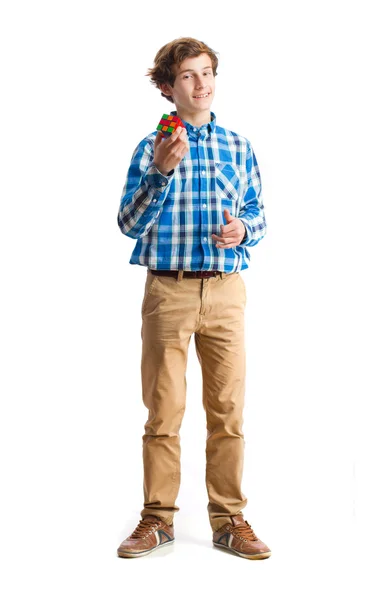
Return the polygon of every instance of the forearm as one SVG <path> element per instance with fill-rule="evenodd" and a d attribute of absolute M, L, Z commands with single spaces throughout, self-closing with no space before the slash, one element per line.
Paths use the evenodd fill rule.
<path fill-rule="evenodd" d="M 146 146 L 143 148 L 139 146 L 134 153 L 128 173 L 127 180 L 124 186 L 117 219 L 120 230 L 129 237 L 136 239 L 142 237 L 147 234 L 153 225 L 159 218 L 163 204 L 167 196 L 174 171 L 169 172 L 166 176 L 159 172 L 152 161 L 152 149 Z"/>
<path fill-rule="evenodd" d="M 255 246 L 266 234 L 267 226 L 264 213 L 264 210 L 256 211 L 249 210 L 248 212 L 240 213 L 239 218 L 243 223 L 245 227 L 245 232 L 244 237 L 240 245 L 245 246 Z"/>
<path fill-rule="evenodd" d="M 262 190 L 262 186 L 259 169 L 256 158 L 250 144 L 248 145 L 247 161 L 248 183 L 241 205 L 241 208 L 238 216 L 242 221 L 245 227 L 246 235 L 240 245 L 245 246 L 255 246 L 266 234 L 266 230 L 267 226 L 265 217 Z"/>

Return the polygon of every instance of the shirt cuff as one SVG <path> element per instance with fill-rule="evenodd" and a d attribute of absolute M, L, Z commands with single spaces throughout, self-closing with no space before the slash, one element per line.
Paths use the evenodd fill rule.
<path fill-rule="evenodd" d="M 243 222 L 245 229 L 245 233 L 243 238 L 240 244 L 238 245 L 245 245 L 250 241 L 251 237 L 251 231 L 249 226 L 246 221 L 242 218 L 239 219 Z"/>
<path fill-rule="evenodd" d="M 168 184 L 171 178 L 174 173 L 174 168 L 166 176 L 161 173 L 153 163 L 148 169 L 146 175 L 146 179 L 149 185 L 157 189 L 163 190 Z"/>

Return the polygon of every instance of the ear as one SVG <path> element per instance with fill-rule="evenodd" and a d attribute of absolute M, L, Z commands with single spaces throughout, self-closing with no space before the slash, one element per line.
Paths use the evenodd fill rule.
<path fill-rule="evenodd" d="M 161 84 L 160 83 L 159 87 L 162 93 L 168 96 L 171 96 L 172 94 L 172 88 L 169 84 L 165 83 Z"/>

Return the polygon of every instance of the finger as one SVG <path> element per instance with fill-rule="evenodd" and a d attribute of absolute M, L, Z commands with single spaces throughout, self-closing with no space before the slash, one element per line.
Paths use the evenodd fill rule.
<path fill-rule="evenodd" d="M 240 244 L 237 242 L 227 245 L 223 245 L 217 244 L 216 247 L 222 249 L 227 249 L 235 247 Z"/>
<path fill-rule="evenodd" d="M 168 145 L 172 145 L 173 144 L 180 138 L 182 131 L 186 131 L 181 127 L 178 127 L 171 135 L 168 141 Z"/>
<path fill-rule="evenodd" d="M 214 234 L 212 234 L 213 240 L 220 244 L 226 245 L 234 242 L 238 243 L 238 236 L 236 237 L 220 237 Z"/>
<path fill-rule="evenodd" d="M 233 245 L 238 245 L 239 243 L 238 239 L 231 238 L 231 239 L 226 242 L 222 243 L 222 242 L 216 244 L 217 247 L 222 247 L 226 248 Z"/>
<path fill-rule="evenodd" d="M 222 240 L 226 240 L 230 238 L 238 238 L 240 237 L 240 233 L 236 231 L 231 231 L 233 232 L 225 233 L 221 233 L 219 237 L 218 234 L 212 234 L 213 236 L 218 237 Z"/>
<path fill-rule="evenodd" d="M 187 133 L 185 127 L 180 133 L 177 139 L 177 141 L 184 143 L 186 143 L 188 142 L 188 138 Z"/>
<path fill-rule="evenodd" d="M 161 131 L 158 131 L 154 141 L 154 147 L 156 148 L 160 143 L 163 137 L 164 137 Z"/>
<path fill-rule="evenodd" d="M 229 224 L 225 225 L 221 224 L 220 227 L 221 233 L 229 234 L 230 233 L 238 233 L 239 235 L 239 232 L 235 224 Z"/>

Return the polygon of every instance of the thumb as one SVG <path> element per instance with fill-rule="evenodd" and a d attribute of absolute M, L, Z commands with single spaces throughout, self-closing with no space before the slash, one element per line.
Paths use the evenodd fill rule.
<path fill-rule="evenodd" d="M 155 138 L 154 143 L 154 148 L 157 148 L 161 142 L 164 137 L 161 131 L 158 131 Z"/>
<path fill-rule="evenodd" d="M 230 222 L 235 219 L 234 218 L 230 213 L 231 212 L 227 209 L 224 209 L 224 216 L 225 218 L 227 223 L 231 223 Z"/>

